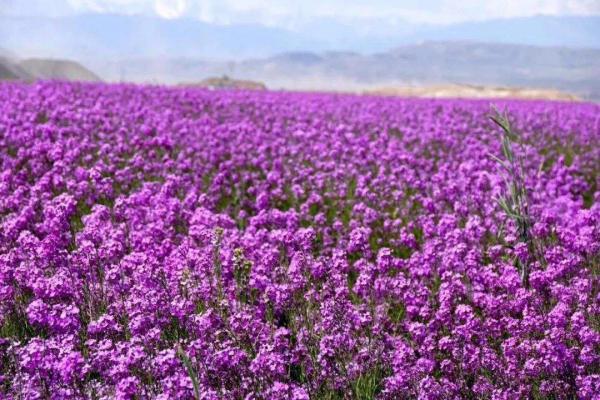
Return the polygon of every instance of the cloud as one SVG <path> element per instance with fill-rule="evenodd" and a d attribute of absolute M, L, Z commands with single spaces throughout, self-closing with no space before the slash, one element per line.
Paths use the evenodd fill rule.
<path fill-rule="evenodd" d="M 492 1 L 466 0 L 462 0 L 458 2 L 451 0 L 443 0 L 442 13 L 450 18 L 457 19 L 464 18 L 468 20 L 483 20 L 493 18 L 503 18 L 540 15 L 540 14 L 557 16 L 562 15 L 595 15 L 600 14 L 600 3 L 596 0 L 496 0 Z"/>
<path fill-rule="evenodd" d="M 373 19 L 398 20 L 420 23 L 442 24 L 456 22 L 508 17 L 528 16 L 540 14 L 553 15 L 577 14 L 582 15 L 600 15 L 600 1 L 596 0 L 435 0 L 371 0 L 367 2 L 363 0 L 270 0 L 30 0 L 26 2 L 19 0 L 0 0 L 0 13 L 7 15 L 65 15 L 81 13 L 108 13 L 153 15 L 170 19 L 185 17 L 216 23 L 258 23 L 275 26 L 287 27 L 308 22 L 316 18 L 330 18 L 343 21 L 356 21 Z"/>
<path fill-rule="evenodd" d="M 168 19 L 172 19 L 177 18 L 184 16 L 188 5 L 186 0 L 154 0 L 154 9 L 157 15 L 164 18 Z"/>

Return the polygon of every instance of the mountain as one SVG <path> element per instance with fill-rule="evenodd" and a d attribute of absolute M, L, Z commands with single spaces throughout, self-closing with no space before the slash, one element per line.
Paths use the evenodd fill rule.
<path fill-rule="evenodd" d="M 11 52 L 1 47 L 0 48 L 0 57 L 7 58 L 14 58 L 14 54 Z"/>
<path fill-rule="evenodd" d="M 100 81 L 101 79 L 95 74 L 80 64 L 73 61 L 67 60 L 41 59 L 27 59 L 20 62 L 18 65 L 30 75 L 38 79 L 56 79 L 63 80 L 86 81 Z"/>
<path fill-rule="evenodd" d="M 27 57 L 77 60 L 107 80 L 165 83 L 198 82 L 207 77 L 228 75 L 234 78 L 264 82 L 270 88 L 342 90 L 363 90 L 381 86 L 455 84 L 545 88 L 568 92 L 587 99 L 600 99 L 600 16 L 538 16 L 459 23 L 442 26 L 366 17 L 353 20 L 325 17 L 297 23 L 288 28 L 236 23 L 222 25 L 184 18 L 172 20 L 140 15 L 84 14 L 65 17 L 0 17 L 0 56 L 12 53 Z M 3 64 L 2 74 L 13 77 L 17 67 L 34 76 L 86 79 L 92 75 L 82 75 L 69 66 L 41 66 L 30 63 L 22 66 Z M 62 68 L 70 73 L 57 73 Z"/>
<path fill-rule="evenodd" d="M 0 55 L 0 80 L 28 80 L 32 79 L 32 76 L 11 59 L 7 57 Z"/>
<path fill-rule="evenodd" d="M 430 41 L 418 44 L 401 46 L 384 52 L 365 54 L 347 51 L 305 52 L 289 52 L 269 57 L 224 62 L 189 59 L 133 59 L 101 63 L 93 67 L 102 72 L 107 79 L 173 83 L 198 81 L 208 76 L 228 75 L 240 79 L 261 81 L 271 88 L 322 90 L 363 90 L 383 86 L 414 86 L 448 84 L 551 89 L 574 94 L 582 98 L 600 100 L 600 49 L 529 46 L 495 43 Z"/>
<path fill-rule="evenodd" d="M 419 24 L 410 21 L 366 17 L 352 20 L 324 17 L 296 23 L 293 27 L 286 28 L 254 24 L 233 23 L 228 25 L 210 23 L 188 18 L 170 20 L 152 16 L 104 14 L 82 14 L 62 17 L 10 17 L 0 15 L 0 46 L 21 56 L 75 59 L 82 62 L 99 61 L 104 59 L 146 58 L 241 59 L 255 57 L 267 57 L 286 52 L 320 52 L 338 50 L 365 53 L 381 52 L 394 46 L 432 40 L 477 41 L 528 45 L 600 48 L 600 16 L 538 16 L 459 23 L 442 26 Z"/>
<path fill-rule="evenodd" d="M 20 61 L 11 58 L 0 56 L 0 80 L 15 80 L 30 81 L 38 79 L 53 79 L 79 81 L 100 81 L 101 79 L 92 72 L 80 64 L 76 62 L 68 60 L 44 59 L 28 59 Z"/>
<path fill-rule="evenodd" d="M 263 80 L 271 87 L 276 86 L 274 80 L 297 82 L 303 85 L 310 84 L 311 78 L 319 85 L 331 84 L 333 90 L 339 85 L 372 86 L 393 84 L 425 85 L 450 83 L 459 84 L 541 88 L 554 89 L 573 93 L 587 99 L 600 99 L 600 49 L 581 49 L 561 47 L 546 47 L 491 43 L 467 42 L 429 41 L 418 44 L 402 46 L 385 52 L 365 55 L 349 52 L 322 53 L 311 57 L 303 53 L 301 63 L 290 55 L 281 56 L 241 63 L 235 70 L 243 77 Z"/>

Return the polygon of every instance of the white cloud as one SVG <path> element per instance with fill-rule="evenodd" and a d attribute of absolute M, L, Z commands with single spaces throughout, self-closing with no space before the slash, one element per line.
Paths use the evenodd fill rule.
<path fill-rule="evenodd" d="M 67 0 L 67 2 L 75 13 L 83 13 L 87 12 L 100 13 L 108 13 L 129 14 L 146 13 L 151 10 L 151 3 L 146 0 Z"/>
<path fill-rule="evenodd" d="M 164 18 L 168 19 L 172 19 L 182 17 L 185 13 L 188 5 L 186 0 L 154 0 L 154 9 L 157 15 Z"/>
<path fill-rule="evenodd" d="M 594 0 L 396 0 L 226 0 L 27 0 L 0 0 L 0 12 L 9 15 L 29 15 L 68 14 L 88 12 L 154 15 L 170 19 L 182 17 L 196 18 L 207 22 L 226 23 L 246 22 L 288 27 L 300 23 L 310 22 L 314 18 L 324 17 L 347 21 L 369 19 L 404 20 L 411 22 L 444 23 L 507 17 L 528 16 L 540 14 L 555 15 L 576 14 L 583 15 L 600 14 L 600 0 Z"/>
<path fill-rule="evenodd" d="M 596 0 L 497 0 L 491 1 L 469 0 L 462 0 L 459 2 L 451 0 L 443 0 L 442 13 L 451 19 L 482 20 L 493 18 L 505 18 L 538 15 L 542 14 L 547 15 L 569 15 L 573 14 L 582 15 L 587 15 L 600 14 L 600 2 Z"/>

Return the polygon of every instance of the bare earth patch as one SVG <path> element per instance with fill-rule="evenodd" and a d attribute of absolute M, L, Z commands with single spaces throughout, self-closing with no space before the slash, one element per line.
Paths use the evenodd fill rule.
<path fill-rule="evenodd" d="M 236 79 L 231 78 L 227 76 L 221 77 L 213 77 L 207 78 L 199 82 L 183 83 L 179 86 L 188 86 L 203 87 L 217 89 L 235 89 L 258 90 L 266 90 L 267 88 L 265 84 L 261 82 L 257 81 Z"/>
<path fill-rule="evenodd" d="M 367 94 L 389 96 L 421 97 L 444 98 L 504 98 L 527 99 L 561 100 L 570 101 L 580 101 L 580 98 L 571 94 L 552 89 L 523 88 L 507 87 L 497 87 L 468 85 L 447 84 L 443 85 L 438 85 L 415 87 L 417 86 L 406 86 L 382 87 L 364 91 L 363 93 Z"/>

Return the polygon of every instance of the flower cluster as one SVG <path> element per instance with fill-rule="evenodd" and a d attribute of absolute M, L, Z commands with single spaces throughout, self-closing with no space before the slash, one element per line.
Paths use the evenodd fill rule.
<path fill-rule="evenodd" d="M 488 101 L 399 99 L 326 94 L 233 91 L 214 92 L 200 89 L 44 82 L 32 84 L 0 84 L 0 398 L 105 399 L 320 399 L 597 398 L 600 394 L 600 105 L 579 103 L 501 101 L 496 106 L 506 109 L 520 134 L 525 186 L 528 191 L 533 235 L 541 250 L 534 252 L 518 239 L 517 226 L 494 201 L 505 187 L 503 172 L 489 155 L 500 153 L 497 128 L 488 120 Z M 529 265 L 528 286 L 521 281 L 517 263 Z"/>

